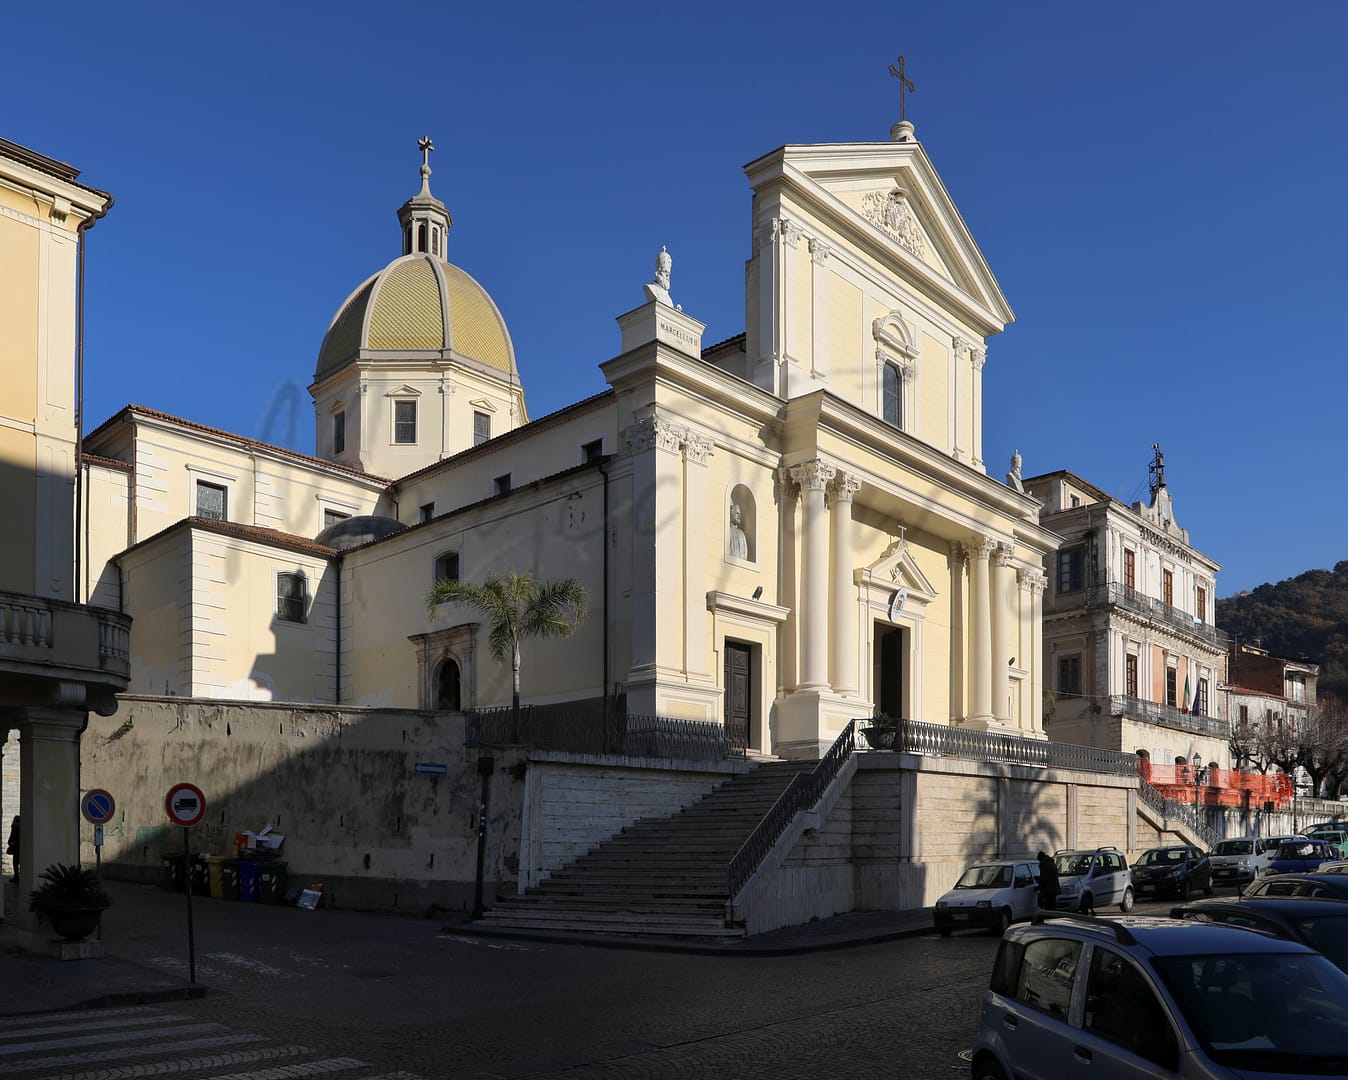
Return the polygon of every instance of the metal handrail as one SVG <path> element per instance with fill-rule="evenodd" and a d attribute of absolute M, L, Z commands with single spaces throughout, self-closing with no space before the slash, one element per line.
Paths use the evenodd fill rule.
<path fill-rule="evenodd" d="M 729 896 L 733 900 L 766 859 L 797 814 L 815 805 L 836 777 L 854 750 L 856 722 L 850 721 L 810 773 L 798 773 L 731 859 L 728 868 Z"/>
<path fill-rule="evenodd" d="M 1175 819 L 1183 823 L 1206 843 L 1210 849 L 1222 838 L 1218 832 L 1202 822 L 1192 808 L 1186 804 L 1164 796 L 1139 775 L 1139 797 L 1166 819 Z"/>
<path fill-rule="evenodd" d="M 1108 700 L 1109 715 L 1140 719 L 1164 726 L 1225 740 L 1230 736 L 1226 722 L 1219 718 L 1187 712 L 1176 707 L 1145 701 L 1125 695 L 1111 695 Z"/>

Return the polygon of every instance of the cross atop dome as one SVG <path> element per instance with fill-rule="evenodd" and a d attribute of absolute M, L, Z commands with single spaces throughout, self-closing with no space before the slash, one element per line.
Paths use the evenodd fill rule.
<path fill-rule="evenodd" d="M 403 254 L 424 253 L 443 259 L 446 254 L 448 229 L 452 226 L 452 218 L 444 203 L 434 197 L 430 191 L 429 182 L 432 171 L 429 165 L 429 153 L 435 150 L 431 137 L 426 134 L 416 143 L 424 158 L 420 167 L 421 189 L 399 209 L 398 216 L 403 234 Z"/>

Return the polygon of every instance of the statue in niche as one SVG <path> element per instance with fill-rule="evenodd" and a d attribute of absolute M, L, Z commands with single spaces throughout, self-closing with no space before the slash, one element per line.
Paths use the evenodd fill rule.
<path fill-rule="evenodd" d="M 666 247 L 662 244 L 662 249 L 656 259 L 654 281 L 643 286 L 644 291 L 648 301 L 658 301 L 668 306 L 674 306 L 669 292 L 671 276 L 672 258 L 668 253 Z"/>
<path fill-rule="evenodd" d="M 729 517 L 730 521 L 728 553 L 730 557 L 748 560 L 748 555 L 747 537 L 742 527 L 742 512 L 738 504 L 732 500 L 729 507 Z"/>
<path fill-rule="evenodd" d="M 1018 492 L 1024 493 L 1021 471 L 1022 459 L 1017 448 L 1013 453 L 1011 460 L 1011 468 L 1006 477 L 1006 484 Z"/>

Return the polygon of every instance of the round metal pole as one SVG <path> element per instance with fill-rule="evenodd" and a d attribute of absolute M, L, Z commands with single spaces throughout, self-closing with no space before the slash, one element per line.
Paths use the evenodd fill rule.
<path fill-rule="evenodd" d="M 191 897 L 191 876 L 190 827 L 184 826 L 183 830 L 184 842 L 184 888 L 187 906 L 188 941 L 189 957 L 189 982 L 195 984 L 194 930 Z"/>

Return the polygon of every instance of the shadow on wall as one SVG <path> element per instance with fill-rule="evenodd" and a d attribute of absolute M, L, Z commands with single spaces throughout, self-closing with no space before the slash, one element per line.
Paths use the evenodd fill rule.
<path fill-rule="evenodd" d="M 291 891 L 311 882 L 324 884 L 324 894 L 340 906 L 395 910 L 472 910 L 481 785 L 477 749 L 465 748 L 463 714 L 155 698 L 127 695 L 114 718 L 93 717 L 83 737 L 83 787 L 105 787 L 117 801 L 116 817 L 104 827 L 103 867 L 111 879 L 160 881 L 164 857 L 184 850 L 181 829 L 168 823 L 163 798 L 174 783 L 192 782 L 202 789 L 207 805 L 205 820 L 190 831 L 192 852 L 231 856 L 235 833 L 270 825 L 286 838 L 278 857 L 286 862 Z M 494 896 L 499 884 L 516 880 L 524 771 L 521 751 L 497 752 L 489 781 L 484 896 Z M 93 862 L 90 828 L 83 826 L 83 859 Z"/>
<path fill-rule="evenodd" d="M 1052 853 L 1066 845 L 1066 784 L 1046 783 L 1041 777 L 1011 778 L 999 782 L 993 796 L 978 801 L 973 809 L 975 821 L 992 823 L 970 837 L 967 855 L 969 862 L 990 858 L 1003 859 L 1033 858 L 1040 850 Z M 1120 838 L 1120 849 L 1126 848 L 1126 824 L 1125 835 Z"/>

